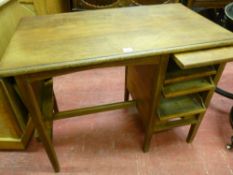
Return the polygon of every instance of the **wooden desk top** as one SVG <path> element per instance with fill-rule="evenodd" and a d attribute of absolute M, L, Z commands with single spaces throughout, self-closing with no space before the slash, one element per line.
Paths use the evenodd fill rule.
<path fill-rule="evenodd" d="M 191 50 L 228 45 L 233 45 L 233 34 L 230 32 L 216 25 L 180 4 L 168 4 L 164 5 L 144 6 L 135 7 L 89 11 L 45 16 L 29 17 L 23 19 L 19 25 L 7 49 L 0 62 L 0 76 L 8 76 L 60 69 L 83 66 L 87 65 L 100 64 L 104 62 L 113 62 L 120 59 L 128 60 L 137 57 L 149 56 L 187 51 Z"/>

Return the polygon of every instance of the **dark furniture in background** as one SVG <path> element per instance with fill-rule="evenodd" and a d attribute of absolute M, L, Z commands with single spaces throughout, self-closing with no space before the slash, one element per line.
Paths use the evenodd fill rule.
<path fill-rule="evenodd" d="M 224 8 L 226 5 L 227 4 L 232 2 L 232 0 L 180 0 L 180 2 L 186 5 L 191 8 L 196 7 L 212 8 Z"/>
<path fill-rule="evenodd" d="M 75 11 L 85 10 L 96 9 L 110 8 L 119 7 L 125 7 L 129 6 L 146 5 L 157 4 L 170 3 L 179 2 L 179 0 L 71 0 L 71 2 L 72 10 Z"/>

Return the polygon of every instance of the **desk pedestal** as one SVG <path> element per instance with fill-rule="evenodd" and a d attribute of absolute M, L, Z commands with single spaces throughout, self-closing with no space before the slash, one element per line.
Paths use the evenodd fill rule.
<path fill-rule="evenodd" d="M 154 133 L 176 127 L 187 125 L 191 126 L 186 140 L 189 144 L 193 141 L 213 94 L 215 89 L 224 69 L 226 60 L 231 60 L 227 55 L 231 52 L 231 48 L 227 49 L 216 49 L 196 52 L 192 52 L 185 54 L 181 54 L 162 56 L 153 59 L 160 59 L 160 65 L 148 65 L 128 66 L 126 73 L 126 91 L 125 100 L 129 100 L 129 93 L 136 102 L 136 103 L 140 118 L 143 124 L 145 131 L 144 151 L 147 152 L 149 148 L 150 141 Z M 195 58 L 192 62 L 191 58 Z"/>

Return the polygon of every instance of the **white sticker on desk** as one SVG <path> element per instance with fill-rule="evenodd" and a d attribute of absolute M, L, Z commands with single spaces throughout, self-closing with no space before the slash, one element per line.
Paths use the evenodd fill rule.
<path fill-rule="evenodd" d="M 125 53 L 129 53 L 134 51 L 133 48 L 123 48 L 123 52 Z"/>

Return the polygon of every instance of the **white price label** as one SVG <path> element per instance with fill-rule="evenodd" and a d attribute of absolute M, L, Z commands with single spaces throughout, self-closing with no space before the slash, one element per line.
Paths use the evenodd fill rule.
<path fill-rule="evenodd" d="M 123 52 L 125 53 L 129 53 L 134 51 L 133 48 L 123 48 Z"/>

